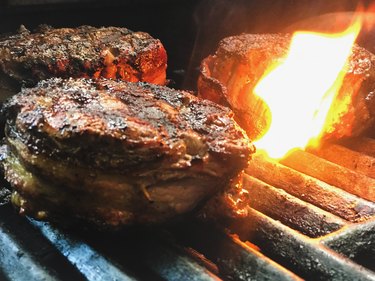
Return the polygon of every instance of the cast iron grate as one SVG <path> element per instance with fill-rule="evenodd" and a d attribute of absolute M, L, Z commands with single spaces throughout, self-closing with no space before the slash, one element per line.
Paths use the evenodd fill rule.
<path fill-rule="evenodd" d="M 98 233 L 61 229 L 46 223 L 18 216 L 9 205 L 0 206 L 0 280 L 153 280 L 330 280 L 375 280 L 375 175 L 375 139 L 363 138 L 339 144 L 328 144 L 318 151 L 297 151 L 279 163 L 268 159 L 260 154 L 255 156 L 248 169 L 244 185 L 249 190 L 251 201 L 247 217 L 225 222 L 220 226 L 192 219 L 176 224 L 156 228 L 128 229 L 118 233 Z"/>

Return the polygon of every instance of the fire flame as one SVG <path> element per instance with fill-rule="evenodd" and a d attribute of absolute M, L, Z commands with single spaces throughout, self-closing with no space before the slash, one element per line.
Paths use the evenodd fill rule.
<path fill-rule="evenodd" d="M 333 34 L 328 34 L 308 32 L 296 32 L 293 36 L 287 57 L 279 63 L 270 67 L 256 86 L 253 92 L 265 101 L 271 114 L 270 127 L 264 136 L 254 143 L 258 148 L 265 150 L 271 158 L 281 158 L 294 149 L 304 148 L 308 145 L 317 146 L 331 105 L 340 88 L 345 75 L 346 62 L 351 52 L 351 48 L 360 30 L 360 21 L 356 21 L 344 32 Z"/>

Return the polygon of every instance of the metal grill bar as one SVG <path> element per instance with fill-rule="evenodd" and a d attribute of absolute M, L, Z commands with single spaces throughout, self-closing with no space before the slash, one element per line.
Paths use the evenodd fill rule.
<path fill-rule="evenodd" d="M 364 220 L 375 215 L 375 203 L 362 199 L 336 187 L 328 184 L 309 175 L 305 174 L 258 154 L 254 156 L 247 169 L 248 174 L 265 182 L 275 187 L 281 188 L 290 194 L 347 220 L 355 222 Z"/>
<path fill-rule="evenodd" d="M 339 187 L 344 190 L 370 201 L 375 201 L 375 179 L 369 177 L 333 163 L 318 157 L 305 151 L 297 150 L 281 161 L 281 163 L 290 167 L 296 170 L 314 177 L 332 185 Z"/>
<path fill-rule="evenodd" d="M 138 232 L 131 231 L 116 234 L 106 233 L 80 233 L 76 238 L 72 233 L 67 234 L 60 230 L 52 227 L 47 223 L 31 220 L 32 224 L 36 226 L 45 236 L 49 240 L 56 246 L 67 259 L 69 259 L 88 280 L 134 280 L 133 276 L 129 275 L 127 268 L 128 267 L 137 272 L 144 270 L 149 271 L 147 278 L 154 280 L 161 278 L 168 280 L 183 280 L 185 277 L 188 280 L 215 280 L 219 279 L 196 262 L 181 249 L 176 246 L 170 241 L 164 241 L 155 229 L 151 234 L 146 229 Z"/>
<path fill-rule="evenodd" d="M 2 257 L 0 259 L 0 265 L 2 269 L 4 274 L 11 280 L 59 280 L 36 261 L 29 254 L 28 255 L 18 243 L 20 242 L 16 240 L 7 233 L 0 229 L 0 252 Z"/>
<path fill-rule="evenodd" d="M 10 206 L 0 206 L 1 229 L 0 232 L 0 254 L 0 267 L 5 275 L 11 280 L 66 280 L 70 279 L 79 281 L 85 279 L 75 267 L 50 243 L 24 219 L 15 213 Z"/>
<path fill-rule="evenodd" d="M 249 213 L 249 218 L 241 221 L 237 226 L 230 228 L 236 233 L 242 233 L 241 238 L 252 241 L 268 254 L 287 267 L 296 268 L 298 273 L 305 278 L 314 277 L 314 280 L 336 279 L 341 280 L 371 280 L 375 279 L 375 274 L 368 269 L 374 270 L 375 240 L 375 219 L 369 220 L 374 217 L 374 203 L 351 195 L 347 191 L 351 192 L 363 197 L 371 199 L 375 190 L 374 180 L 372 176 L 375 159 L 367 154 L 361 154 L 348 148 L 337 145 L 327 144 L 320 150 L 310 150 L 313 154 L 303 151 L 296 151 L 278 163 L 261 154 L 255 156 L 247 171 L 250 176 L 245 178 L 245 188 L 249 190 L 250 206 L 262 212 L 251 209 Z M 293 213 L 283 216 L 285 211 L 294 199 L 284 191 L 279 191 L 261 180 L 287 191 L 315 205 L 328 210 L 352 222 L 340 221 L 339 227 L 333 228 L 331 234 L 323 236 L 319 239 L 310 239 L 290 229 L 286 225 L 293 227 L 305 234 L 310 234 L 298 225 L 308 213 L 309 217 L 307 227 L 313 218 L 320 219 L 315 215 L 321 213 L 312 205 L 297 201 L 299 205 L 305 207 L 302 212 L 296 207 L 291 208 Z M 269 193 L 277 194 L 281 198 L 288 198 L 284 204 L 282 199 L 275 201 Z M 357 143 L 374 143 L 369 139 L 356 139 Z M 346 190 L 346 192 L 326 183 L 334 184 Z M 269 209 L 269 205 L 277 205 L 279 208 Z M 356 148 L 364 150 L 363 146 L 357 144 Z M 352 259 L 343 259 L 340 254 Z M 271 218 L 279 219 L 283 224 Z M 369 268 L 361 267 L 357 262 Z M 355 157 L 352 163 L 348 160 Z M 343 165 L 337 166 L 334 161 Z M 333 162 L 326 161 L 323 156 Z M 332 214 L 327 215 L 332 219 Z M 321 178 L 318 181 L 314 177 Z M 269 214 L 272 218 L 265 216 Z M 339 210 L 341 206 L 343 211 Z"/>
<path fill-rule="evenodd" d="M 375 178 L 375 157 L 370 156 L 363 153 L 351 150 L 343 146 L 335 144 L 327 144 L 318 149 L 308 151 L 314 154 L 329 161 L 363 174 L 371 178 Z"/>
<path fill-rule="evenodd" d="M 274 220 L 255 210 L 249 209 L 249 216 L 245 219 L 239 220 L 236 225 L 231 225 L 233 231 L 239 234 L 243 241 L 252 241 L 261 247 L 262 252 L 272 257 L 288 268 L 295 268 L 297 273 L 304 278 L 316 280 L 375 280 L 375 274 L 361 266 L 327 248 L 319 243 L 319 240 L 309 239 L 279 222 Z"/>
<path fill-rule="evenodd" d="M 110 280 L 108 274 L 110 271 L 111 277 L 115 280 L 136 280 L 126 274 L 114 264 L 102 256 L 88 245 L 66 235 L 62 232 L 50 226 L 48 223 L 40 222 L 30 219 L 30 222 L 39 229 L 42 233 L 75 267 L 89 280 Z"/>
<path fill-rule="evenodd" d="M 290 271 L 282 267 L 261 253 L 258 248 L 253 248 L 247 244 L 242 242 L 235 236 L 224 233 L 222 229 L 209 224 L 196 221 L 189 221 L 183 226 L 177 226 L 169 230 L 178 237 L 178 242 L 187 247 L 195 249 L 214 263 L 218 268 L 221 275 L 226 279 L 231 280 L 300 280 L 299 277 Z"/>
<path fill-rule="evenodd" d="M 250 194 L 249 199 L 250 206 L 275 219 L 279 220 L 283 223 L 311 237 L 316 237 L 330 233 L 340 228 L 346 224 L 346 222 L 328 212 L 324 211 L 289 194 L 283 190 L 273 187 L 257 179 L 250 176 L 245 176 L 244 183 L 245 188 L 248 188 Z"/>
<path fill-rule="evenodd" d="M 322 243 L 335 251 L 348 257 L 354 260 L 358 260 L 362 256 L 368 257 L 368 261 L 369 262 L 365 261 L 366 265 L 373 270 L 375 270 L 375 219 L 362 223 L 355 225 L 350 225 L 334 235 L 325 237 L 321 241 Z"/>

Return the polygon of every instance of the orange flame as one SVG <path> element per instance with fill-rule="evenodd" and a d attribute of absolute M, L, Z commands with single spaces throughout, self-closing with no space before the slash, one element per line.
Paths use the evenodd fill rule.
<path fill-rule="evenodd" d="M 285 60 L 269 68 L 254 89 L 254 93 L 265 101 L 271 113 L 270 127 L 264 136 L 254 144 L 259 148 L 266 151 L 268 155 L 274 158 L 281 158 L 293 149 L 304 148 L 308 145 L 317 146 L 322 131 L 331 105 L 340 88 L 345 75 L 346 62 L 351 52 L 351 48 L 360 30 L 361 22 L 357 21 L 344 31 L 336 34 L 327 34 L 308 32 L 296 32 L 293 36 L 288 54 Z"/>

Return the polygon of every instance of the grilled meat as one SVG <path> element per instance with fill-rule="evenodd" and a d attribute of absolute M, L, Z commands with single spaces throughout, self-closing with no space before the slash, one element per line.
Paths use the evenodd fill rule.
<path fill-rule="evenodd" d="M 20 207 L 20 212 L 40 218 L 47 218 L 51 220 L 81 219 L 106 226 L 116 226 L 128 224 L 142 224 L 163 222 L 193 210 L 215 194 L 225 191 L 233 178 L 237 177 L 245 167 L 254 149 L 243 130 L 233 121 L 231 110 L 209 101 L 200 99 L 187 92 L 141 82 L 133 83 L 109 80 L 69 79 L 52 78 L 41 82 L 34 88 L 26 88 L 5 103 L 3 113 L 6 119 L 3 164 L 6 178 L 14 188 L 13 203 Z"/>
<path fill-rule="evenodd" d="M 167 56 L 164 48 L 160 41 L 143 32 L 134 32 L 125 28 L 109 27 L 96 28 L 89 26 L 83 26 L 75 28 L 62 28 L 56 29 L 46 26 L 41 26 L 38 31 L 32 33 L 22 26 L 19 33 L 0 40 L 0 80 L 1 86 L 0 90 L 12 93 L 19 90 L 22 83 L 29 87 L 35 85 L 38 81 L 52 77 L 95 77 L 116 78 L 132 82 L 143 81 L 156 84 L 164 85 L 166 81 Z"/>
<path fill-rule="evenodd" d="M 263 135 L 269 126 L 266 116 L 270 114 L 268 108 L 260 98 L 253 94 L 253 90 L 268 67 L 285 56 L 288 50 L 291 36 L 287 34 L 244 34 L 226 38 L 221 41 L 215 54 L 209 56 L 202 61 L 200 76 L 198 80 L 199 96 L 230 107 L 235 112 L 235 120 L 244 128 L 251 139 L 256 139 Z M 348 67 L 340 90 L 331 108 L 339 108 L 330 115 L 336 117 L 332 120 L 327 120 L 328 125 L 323 133 L 323 139 L 337 139 L 361 134 L 375 121 L 375 97 L 374 93 L 375 87 L 375 56 L 360 46 L 355 45 L 348 61 Z"/>

